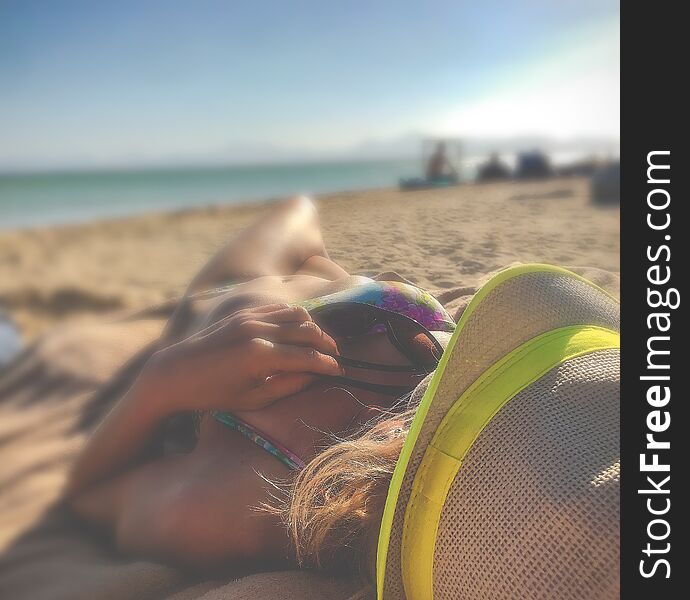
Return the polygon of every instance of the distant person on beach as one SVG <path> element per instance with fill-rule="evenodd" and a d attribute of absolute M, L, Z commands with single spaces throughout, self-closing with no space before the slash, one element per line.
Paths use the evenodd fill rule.
<path fill-rule="evenodd" d="M 547 155 L 538 149 L 533 151 L 519 153 L 517 162 L 516 175 L 518 179 L 543 179 L 553 176 L 554 173 Z"/>
<path fill-rule="evenodd" d="M 399 185 L 402 190 L 415 190 L 449 186 L 456 185 L 459 180 L 458 173 L 449 160 L 446 153 L 446 146 L 444 142 L 439 142 L 426 164 L 425 177 L 403 178 L 399 180 Z"/>
<path fill-rule="evenodd" d="M 427 180 L 431 181 L 449 178 L 457 179 L 457 172 L 448 159 L 446 153 L 446 146 L 444 142 L 439 142 L 436 147 L 435 151 L 431 155 L 427 164 L 426 173 Z"/>
<path fill-rule="evenodd" d="M 300 198 L 279 204 L 218 252 L 192 281 L 154 348 L 142 360 L 110 413 L 105 418 L 77 460 L 64 491 L 67 503 L 78 516 L 110 534 L 120 551 L 204 571 L 313 567 L 373 575 L 376 543 L 390 479 L 417 407 L 410 393 L 436 367 L 456 325 L 442 305 L 426 291 L 398 280 L 384 281 L 350 274 L 328 257 L 314 207 L 308 199 Z"/>
<path fill-rule="evenodd" d="M 510 170 L 507 165 L 500 160 L 498 153 L 493 152 L 488 161 L 479 167 L 477 175 L 477 181 L 482 182 L 499 181 L 508 179 L 511 175 Z"/>

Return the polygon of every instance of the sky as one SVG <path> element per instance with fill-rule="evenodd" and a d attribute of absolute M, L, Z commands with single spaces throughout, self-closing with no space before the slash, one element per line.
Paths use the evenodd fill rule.
<path fill-rule="evenodd" d="M 333 153 L 373 140 L 392 140 L 415 132 L 433 135 L 508 137 L 538 134 L 562 139 L 583 137 L 619 138 L 619 3 L 611 0 L 485 0 L 479 3 L 460 0 L 297 1 L 121 0 L 117 2 L 0 0 L 0 169 L 40 169 L 215 160 L 243 147 L 278 148 Z"/>

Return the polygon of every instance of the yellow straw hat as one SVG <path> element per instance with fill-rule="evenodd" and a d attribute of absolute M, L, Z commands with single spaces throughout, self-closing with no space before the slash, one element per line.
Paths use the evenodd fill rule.
<path fill-rule="evenodd" d="M 437 369 L 425 391 L 393 475 L 382 522 L 377 551 L 377 593 L 379 599 L 587 599 L 619 597 L 619 302 L 575 273 L 547 265 L 525 265 L 504 270 L 482 287 L 465 311 Z"/>

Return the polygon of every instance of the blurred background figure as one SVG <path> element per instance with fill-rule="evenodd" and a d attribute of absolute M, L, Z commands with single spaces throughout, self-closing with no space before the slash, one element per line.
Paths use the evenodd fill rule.
<path fill-rule="evenodd" d="M 478 169 L 477 176 L 477 181 L 484 182 L 499 181 L 509 179 L 511 175 L 510 167 L 501 161 L 498 153 L 494 152 L 486 163 L 481 164 Z"/>
<path fill-rule="evenodd" d="M 540 179 L 550 177 L 553 173 L 550 160 L 546 154 L 539 150 L 531 150 L 533 151 L 523 152 L 518 155 L 518 163 L 516 173 L 517 179 Z"/>
<path fill-rule="evenodd" d="M 426 169 L 426 177 L 428 181 L 451 180 L 457 180 L 458 176 L 457 170 L 450 162 L 446 154 L 446 144 L 443 142 L 438 142 L 435 150 L 429 159 Z"/>
<path fill-rule="evenodd" d="M 421 159 L 424 177 L 399 178 L 399 186 L 401 190 L 418 190 L 449 187 L 456 185 L 461 181 L 459 169 L 462 162 L 462 144 L 459 138 L 438 139 L 434 138 L 421 139 Z"/>

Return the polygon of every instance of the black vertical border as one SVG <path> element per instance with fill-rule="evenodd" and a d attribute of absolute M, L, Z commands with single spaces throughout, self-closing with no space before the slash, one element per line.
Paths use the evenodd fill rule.
<path fill-rule="evenodd" d="M 685 294 L 688 270 L 688 217 L 690 166 L 687 149 L 690 130 L 690 105 L 687 90 L 690 85 L 690 28 L 686 4 L 667 2 L 625 2 L 621 7 L 621 171 L 622 183 L 621 206 L 622 393 L 621 466 L 621 572 L 622 598 L 690 598 L 687 516 L 690 481 L 690 427 L 686 407 L 690 399 L 690 341 L 684 316 L 686 303 L 690 300 Z M 639 469 L 640 453 L 644 452 L 647 414 L 651 408 L 646 401 L 647 384 L 639 380 L 645 369 L 647 357 L 647 315 L 654 310 L 647 306 L 647 246 L 657 247 L 666 233 L 670 235 L 672 287 L 679 289 L 681 299 L 680 308 L 671 311 L 671 425 L 669 430 L 671 471 L 671 510 L 667 516 L 671 526 L 669 560 L 671 564 L 671 577 L 642 578 L 638 567 L 648 540 L 647 525 L 652 517 L 647 510 L 645 497 L 637 491 L 649 486 Z M 647 228 L 647 194 L 654 187 L 647 184 L 647 154 L 655 150 L 670 150 L 671 227 L 662 234 Z"/>

